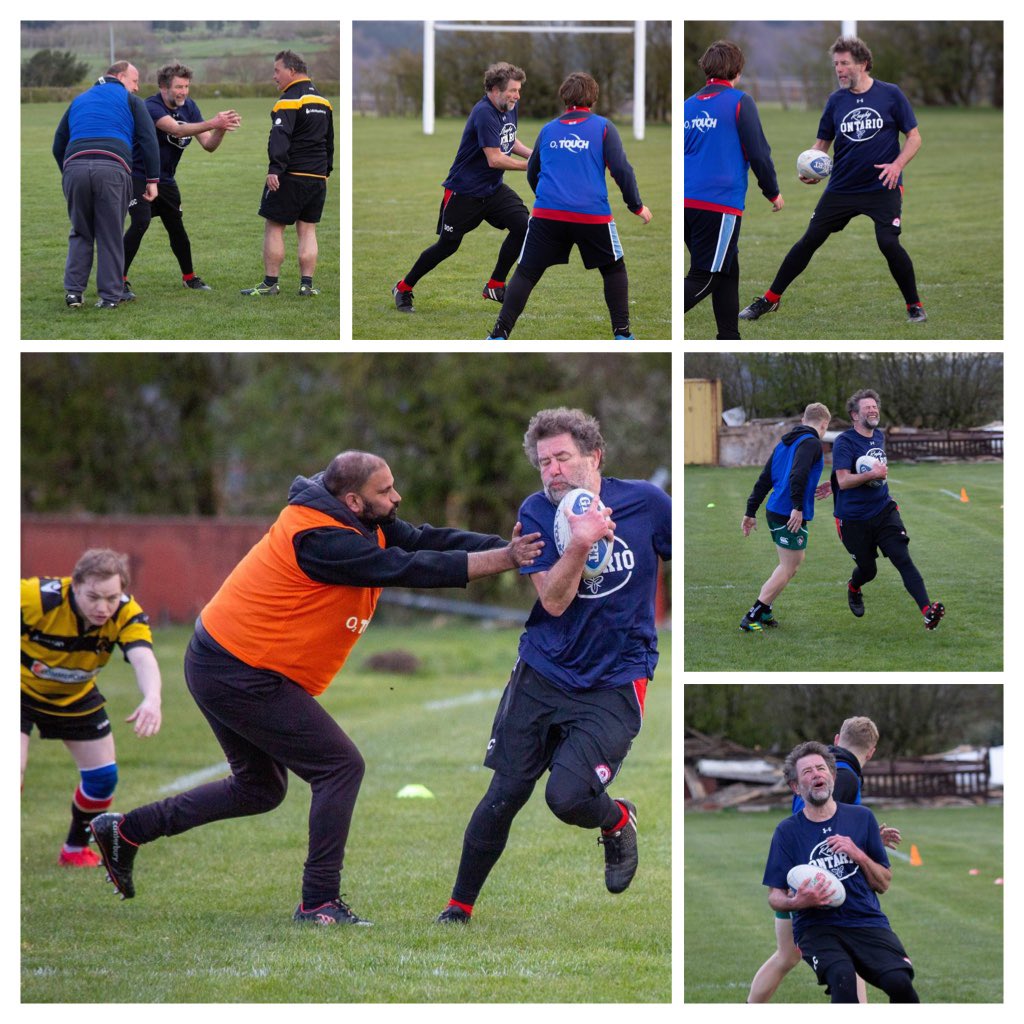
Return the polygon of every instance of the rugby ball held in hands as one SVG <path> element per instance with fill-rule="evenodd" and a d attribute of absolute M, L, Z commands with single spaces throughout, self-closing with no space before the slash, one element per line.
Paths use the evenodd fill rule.
<path fill-rule="evenodd" d="M 856 473 L 860 474 L 869 472 L 873 470 L 878 466 L 880 461 L 877 457 L 865 454 L 858 457 L 855 465 Z M 867 484 L 872 487 L 880 487 L 883 481 L 879 479 L 873 480 Z"/>
<path fill-rule="evenodd" d="M 576 488 L 566 493 L 557 506 L 554 523 L 554 533 L 556 548 L 560 557 L 564 552 L 571 539 L 571 530 L 568 518 L 569 514 L 582 515 L 596 502 L 598 509 L 604 509 L 603 504 L 598 497 L 585 488 Z M 611 559 L 614 542 L 604 537 L 592 545 L 587 557 L 582 574 L 584 578 L 591 579 L 601 575 L 606 569 Z"/>
<path fill-rule="evenodd" d="M 801 153 L 798 157 L 796 163 L 799 176 L 814 181 L 819 181 L 829 176 L 832 169 L 832 161 L 830 156 L 826 153 L 816 149 L 811 149 Z"/>
<path fill-rule="evenodd" d="M 796 892 L 806 880 L 811 879 L 814 885 L 833 889 L 833 895 L 826 906 L 834 908 L 841 906 L 845 900 L 846 896 L 845 888 L 842 882 L 832 874 L 824 869 L 811 864 L 798 864 L 791 868 L 787 875 L 787 884 Z"/>

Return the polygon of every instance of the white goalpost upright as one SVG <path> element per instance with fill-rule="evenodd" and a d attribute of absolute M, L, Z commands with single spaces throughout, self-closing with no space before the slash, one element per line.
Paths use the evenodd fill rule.
<path fill-rule="evenodd" d="M 432 136 L 435 126 L 435 38 L 438 31 L 504 33 L 517 32 L 581 34 L 632 34 L 634 43 L 633 137 L 641 141 L 645 136 L 646 21 L 634 21 L 631 26 L 595 26 L 583 24 L 479 24 L 425 20 L 424 25 L 423 56 L 423 133 Z"/>

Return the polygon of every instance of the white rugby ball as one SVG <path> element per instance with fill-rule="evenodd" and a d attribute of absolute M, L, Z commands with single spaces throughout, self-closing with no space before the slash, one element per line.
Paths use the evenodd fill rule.
<path fill-rule="evenodd" d="M 799 176 L 814 181 L 819 181 L 829 176 L 832 169 L 832 160 L 828 154 L 816 149 L 811 149 L 801 153 L 798 157 L 796 163 Z"/>
<path fill-rule="evenodd" d="M 858 457 L 855 466 L 856 472 L 859 474 L 869 472 L 876 468 L 879 465 L 880 461 L 877 457 L 865 454 Z M 868 486 L 875 487 L 881 487 L 883 480 L 877 479 L 869 482 Z"/>
<path fill-rule="evenodd" d="M 559 555 L 563 554 L 571 539 L 571 530 L 568 518 L 568 514 L 579 515 L 583 514 L 596 502 L 598 508 L 603 510 L 604 506 L 599 497 L 585 488 L 576 488 L 566 493 L 560 501 L 555 513 L 554 528 L 555 544 Z M 590 548 L 582 574 L 584 578 L 591 579 L 601 575 L 606 569 L 611 559 L 613 547 L 613 542 L 603 537 Z"/>
<path fill-rule="evenodd" d="M 816 886 L 831 887 L 833 891 L 833 895 L 827 906 L 834 908 L 842 905 L 846 897 L 846 892 L 843 883 L 830 872 L 811 864 L 797 864 L 791 868 L 787 875 L 787 883 L 795 892 L 806 880 L 811 879 Z"/>

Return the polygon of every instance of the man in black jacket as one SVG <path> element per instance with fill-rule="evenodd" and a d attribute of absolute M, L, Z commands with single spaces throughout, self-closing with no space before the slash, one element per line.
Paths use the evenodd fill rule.
<path fill-rule="evenodd" d="M 762 587 L 757 600 L 741 620 L 740 629 L 749 632 L 760 632 L 765 628 L 778 626 L 772 614 L 772 604 L 793 577 L 804 559 L 808 537 L 807 523 L 813 518 L 814 501 L 831 494 L 830 483 L 818 484 L 823 467 L 823 451 L 821 442 L 831 418 L 828 408 L 819 402 L 806 406 L 801 425 L 786 434 L 775 447 L 751 493 L 741 525 L 745 537 L 756 527 L 756 511 L 768 493 L 773 492 L 766 506 L 766 519 L 778 553 L 779 564 Z"/>
<path fill-rule="evenodd" d="M 294 51 L 284 50 L 275 56 L 273 79 L 282 93 L 271 112 L 271 129 L 268 142 L 268 171 L 259 214 L 266 219 L 263 252 L 265 279 L 253 288 L 242 290 L 243 295 L 256 297 L 279 294 L 279 273 L 285 257 L 284 227 L 295 223 L 298 243 L 298 256 L 301 278 L 299 296 L 310 297 L 320 293 L 312 284 L 318 255 L 316 225 L 320 221 L 327 192 L 327 181 L 333 169 L 334 136 L 332 107 L 311 82 L 306 63 Z"/>

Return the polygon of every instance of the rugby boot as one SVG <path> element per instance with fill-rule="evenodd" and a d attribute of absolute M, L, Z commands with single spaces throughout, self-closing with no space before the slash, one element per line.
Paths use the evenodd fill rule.
<path fill-rule="evenodd" d="M 459 924 L 466 925 L 470 923 L 471 919 L 471 913 L 465 910 L 463 907 L 451 902 L 438 916 L 434 922 L 438 924 Z"/>
<path fill-rule="evenodd" d="M 80 308 L 84 305 L 82 293 L 67 292 L 65 296 L 66 305 L 70 308 Z"/>
<path fill-rule="evenodd" d="M 936 629 L 941 619 L 944 617 L 945 611 L 944 605 L 935 601 L 924 609 L 924 622 L 926 630 L 932 630 Z"/>
<path fill-rule="evenodd" d="M 241 295 L 248 296 L 270 296 L 279 294 L 279 284 L 268 285 L 262 281 L 252 288 L 241 290 Z"/>
<path fill-rule="evenodd" d="M 762 611 L 759 621 L 762 629 L 771 629 L 779 627 L 779 622 L 773 617 L 773 613 L 770 609 L 766 611 Z"/>
<path fill-rule="evenodd" d="M 115 301 L 101 299 L 95 303 L 95 308 L 100 309 L 116 309 L 120 304 L 121 300 Z"/>
<path fill-rule="evenodd" d="M 91 868 L 100 866 L 102 862 L 101 857 L 89 848 L 85 848 L 74 851 L 69 851 L 62 848 L 58 860 L 59 866 L 82 868 Z"/>
<path fill-rule="evenodd" d="M 754 321 L 766 314 L 778 309 L 781 301 L 771 302 L 763 296 L 759 296 L 749 305 L 738 314 L 738 318 L 750 321 Z"/>
<path fill-rule="evenodd" d="M 327 902 L 313 908 L 305 908 L 301 902 L 293 914 L 293 920 L 300 922 L 305 922 L 324 926 L 345 924 L 369 926 L 373 923 L 359 917 L 352 911 L 350 907 L 339 898 Z"/>
<path fill-rule="evenodd" d="M 138 845 L 130 842 L 120 833 L 120 825 L 125 816 L 119 813 L 107 812 L 94 817 L 89 827 L 106 869 L 108 878 L 123 899 L 133 898 L 135 894 L 133 878 L 133 863 L 138 850 Z"/>
<path fill-rule="evenodd" d="M 392 289 L 397 311 L 404 313 L 411 313 L 415 312 L 413 301 L 414 296 L 411 290 L 406 291 L 400 290 L 397 283 Z"/>
<path fill-rule="evenodd" d="M 198 276 L 194 276 L 189 279 L 183 279 L 182 284 L 187 288 L 193 290 L 204 290 L 209 291 L 213 289 Z"/>
<path fill-rule="evenodd" d="M 618 828 L 608 831 L 602 830 L 597 841 L 604 846 L 606 887 L 610 893 L 622 893 L 630 884 L 638 867 L 637 818 L 635 805 L 630 800 L 622 799 L 615 802 L 623 809 L 627 820 Z"/>
<path fill-rule="evenodd" d="M 301 285 L 298 294 L 302 297 L 310 297 L 319 295 L 320 291 L 311 285 Z"/>
<path fill-rule="evenodd" d="M 504 299 L 506 290 L 504 285 L 496 286 L 485 285 L 482 292 L 483 299 L 490 299 L 502 303 Z"/>
<path fill-rule="evenodd" d="M 853 614 L 857 617 L 862 617 L 865 613 L 865 609 L 862 591 L 853 588 L 852 581 L 847 584 L 847 592 L 849 607 Z"/>
<path fill-rule="evenodd" d="M 749 632 L 762 632 L 762 623 L 758 617 L 751 617 L 749 610 L 743 617 L 739 627 L 742 631 Z"/>
<path fill-rule="evenodd" d="M 615 334 L 613 340 L 636 340 L 634 336 L 630 332 L 625 334 Z"/>
<path fill-rule="evenodd" d="M 130 283 L 126 278 L 123 285 L 123 291 L 121 301 L 125 302 L 133 301 L 137 298 L 136 294 L 132 291 Z"/>
<path fill-rule="evenodd" d="M 923 323 L 927 321 L 928 317 L 922 305 L 920 303 L 907 307 L 907 318 L 909 323 Z"/>

